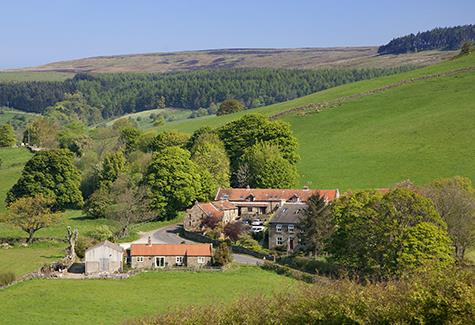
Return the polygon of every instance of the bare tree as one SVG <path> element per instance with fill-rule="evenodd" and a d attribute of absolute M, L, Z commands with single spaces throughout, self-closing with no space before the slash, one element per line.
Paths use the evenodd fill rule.
<path fill-rule="evenodd" d="M 120 175 L 111 188 L 111 192 L 114 202 L 106 214 L 108 218 L 115 220 L 119 223 L 120 228 L 116 236 L 120 238 L 127 236 L 129 233 L 129 227 L 131 224 L 149 220 L 153 218 L 154 214 L 149 206 L 149 201 L 147 197 L 146 188 L 142 186 L 137 186 L 128 175 Z"/>
<path fill-rule="evenodd" d="M 70 226 L 67 226 L 67 234 L 66 238 L 68 242 L 68 246 L 66 250 L 67 254 L 67 259 L 71 260 L 69 261 L 74 261 L 76 258 L 75 246 L 78 238 L 78 230 L 77 228 L 73 230 Z"/>
<path fill-rule="evenodd" d="M 425 195 L 433 201 L 438 212 L 448 225 L 448 232 L 454 244 L 457 259 L 463 260 L 467 249 L 475 246 L 475 192 L 469 179 L 461 177 L 455 177 L 436 181 L 423 189 Z"/>

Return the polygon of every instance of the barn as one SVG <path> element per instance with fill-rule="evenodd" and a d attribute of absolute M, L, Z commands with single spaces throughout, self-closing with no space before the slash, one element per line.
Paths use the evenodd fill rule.
<path fill-rule="evenodd" d="M 122 270 L 123 261 L 123 257 L 124 251 L 122 247 L 113 243 L 108 241 L 105 241 L 87 249 L 85 253 L 85 274 L 104 273 L 109 273 L 118 272 Z"/>

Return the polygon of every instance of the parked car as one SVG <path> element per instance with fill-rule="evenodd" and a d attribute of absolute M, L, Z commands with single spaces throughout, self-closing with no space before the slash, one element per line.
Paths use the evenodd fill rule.
<path fill-rule="evenodd" d="M 254 219 L 252 222 L 252 226 L 263 226 L 263 222 L 259 219 Z"/>
<path fill-rule="evenodd" d="M 265 227 L 261 225 L 253 225 L 251 228 L 251 232 L 256 233 L 258 233 L 264 231 Z"/>

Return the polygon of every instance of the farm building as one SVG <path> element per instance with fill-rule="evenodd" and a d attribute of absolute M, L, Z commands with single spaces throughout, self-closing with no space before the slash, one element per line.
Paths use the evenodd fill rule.
<path fill-rule="evenodd" d="M 132 268 L 146 269 L 159 268 L 184 267 L 201 267 L 209 265 L 212 260 L 213 249 L 211 244 L 152 244 L 132 244 L 130 250 L 131 264 Z"/>
<path fill-rule="evenodd" d="M 118 272 L 122 270 L 124 251 L 122 247 L 108 241 L 104 241 L 86 250 L 85 255 L 85 274 L 101 273 L 105 272 L 109 273 Z"/>

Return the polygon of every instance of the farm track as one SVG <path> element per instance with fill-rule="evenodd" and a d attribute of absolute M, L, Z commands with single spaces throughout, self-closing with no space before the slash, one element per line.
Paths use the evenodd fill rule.
<path fill-rule="evenodd" d="M 297 113 L 300 114 L 304 114 L 312 112 L 320 112 L 324 110 L 337 107 L 344 103 L 366 97 L 385 92 L 386 91 L 406 85 L 421 81 L 444 77 L 448 77 L 462 73 L 473 71 L 475 71 L 475 66 L 466 67 L 440 73 L 431 74 L 419 77 L 406 79 L 381 87 L 376 88 L 365 92 L 340 97 L 334 100 L 308 104 L 294 108 L 271 115 L 269 118 L 273 120 L 280 118 L 284 116 Z"/>

